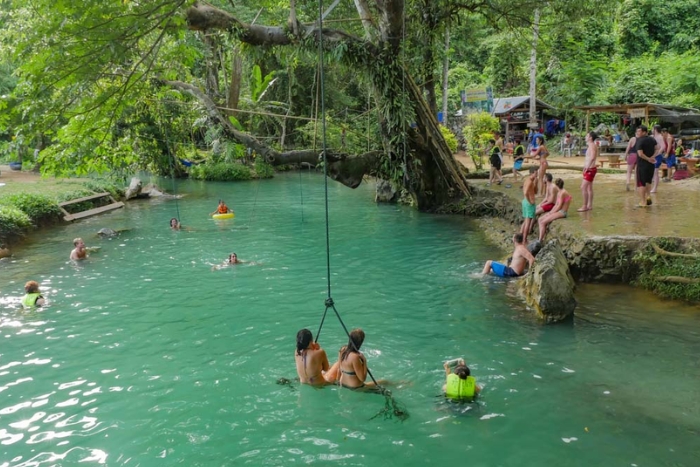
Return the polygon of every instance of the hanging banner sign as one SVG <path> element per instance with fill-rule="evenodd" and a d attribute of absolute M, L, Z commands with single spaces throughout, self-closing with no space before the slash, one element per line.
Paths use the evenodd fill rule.
<path fill-rule="evenodd" d="M 486 112 L 491 113 L 493 110 L 493 94 L 491 86 L 484 88 L 479 88 L 469 89 L 463 92 L 462 96 L 464 113 L 469 114 L 469 113 Z"/>
<path fill-rule="evenodd" d="M 645 118 L 646 116 L 646 112 L 644 108 L 636 108 L 632 109 L 629 109 L 629 114 L 631 118 Z"/>

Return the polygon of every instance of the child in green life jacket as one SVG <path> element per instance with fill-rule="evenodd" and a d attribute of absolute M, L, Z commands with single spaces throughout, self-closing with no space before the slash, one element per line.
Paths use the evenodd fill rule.
<path fill-rule="evenodd" d="M 471 401 L 477 396 L 481 389 L 476 383 L 475 378 L 470 375 L 470 370 L 465 364 L 464 360 L 460 358 L 456 360 L 445 362 L 444 366 L 446 373 L 446 383 L 443 388 L 445 392 L 446 397 L 450 399 L 462 401 Z M 451 369 L 452 363 L 456 363 L 453 373 Z"/>
<path fill-rule="evenodd" d="M 35 281 L 28 281 L 25 285 L 25 295 L 22 300 L 22 305 L 26 308 L 30 308 L 36 306 L 42 306 L 46 303 L 39 291 L 39 284 Z"/>

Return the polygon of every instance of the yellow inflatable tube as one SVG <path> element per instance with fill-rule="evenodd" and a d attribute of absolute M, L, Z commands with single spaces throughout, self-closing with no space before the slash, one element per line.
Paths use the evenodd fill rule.
<path fill-rule="evenodd" d="M 229 219 L 234 218 L 234 215 L 236 215 L 232 212 L 228 212 L 230 213 L 219 214 L 215 214 L 212 216 L 214 220 L 215 219 Z"/>

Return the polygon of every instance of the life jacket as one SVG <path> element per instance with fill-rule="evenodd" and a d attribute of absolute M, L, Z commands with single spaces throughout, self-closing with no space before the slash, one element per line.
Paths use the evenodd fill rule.
<path fill-rule="evenodd" d="M 463 380 L 457 375 L 453 373 L 447 375 L 446 388 L 446 397 L 453 399 L 465 399 L 470 400 L 474 398 L 476 391 L 476 381 L 474 377 L 470 376 Z"/>
<path fill-rule="evenodd" d="M 500 163 L 500 149 L 498 146 L 494 146 L 491 150 L 490 157 L 490 162 L 495 165 Z"/>
<path fill-rule="evenodd" d="M 30 308 L 35 306 L 38 299 L 42 297 L 40 293 L 27 293 L 23 298 L 21 304 L 26 308 Z"/>
<path fill-rule="evenodd" d="M 518 158 L 523 158 L 525 151 L 524 146 L 521 144 L 519 144 L 519 145 L 515 147 L 514 152 L 515 157 Z"/>

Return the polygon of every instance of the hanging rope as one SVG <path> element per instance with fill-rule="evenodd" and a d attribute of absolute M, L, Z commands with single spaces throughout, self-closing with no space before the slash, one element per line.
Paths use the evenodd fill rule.
<path fill-rule="evenodd" d="M 319 72 L 321 119 L 322 125 L 322 154 L 324 170 L 325 219 L 326 239 L 327 290 L 327 297 L 325 301 L 325 308 L 315 341 L 318 342 L 320 335 L 328 310 L 332 309 L 348 338 L 349 344 L 355 352 L 359 353 L 359 349 L 350 337 L 350 333 L 335 306 L 331 293 L 330 241 L 329 228 L 329 207 L 327 149 L 326 127 L 324 67 L 323 32 L 323 0 L 319 0 L 319 42 Z M 385 407 L 371 419 L 381 416 L 386 419 L 396 417 L 402 420 L 408 419 L 408 414 L 392 396 L 390 391 L 379 384 L 367 366 L 367 373 L 375 385 L 379 393 L 385 396 Z"/>
<path fill-rule="evenodd" d="M 177 192 L 177 188 L 175 178 L 175 166 L 174 161 L 175 155 L 171 149 L 168 133 L 167 126 L 164 122 L 163 114 L 164 114 L 163 110 L 160 105 L 158 107 L 160 115 L 160 124 L 165 140 L 166 147 L 168 154 L 170 163 L 171 173 L 172 188 L 175 201 L 176 211 L 176 215 L 179 225 L 181 222 L 178 199 Z"/>

